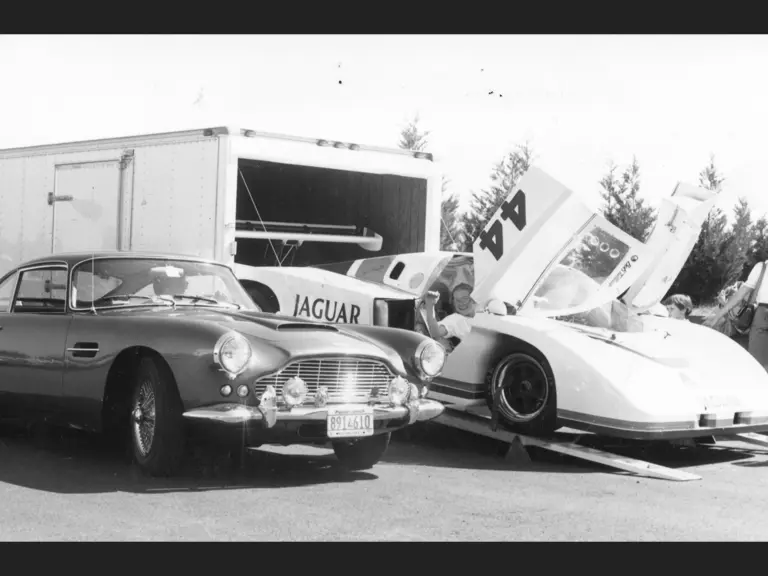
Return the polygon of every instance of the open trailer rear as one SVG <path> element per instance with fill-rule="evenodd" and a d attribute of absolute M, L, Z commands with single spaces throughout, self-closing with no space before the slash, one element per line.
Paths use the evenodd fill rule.
<path fill-rule="evenodd" d="M 439 249 L 441 176 L 430 154 L 333 141 L 221 127 L 177 132 L 0 150 L 0 276 L 22 261 L 56 252 L 91 250 L 159 250 L 214 259 L 230 265 L 313 265 L 361 258 L 374 251 L 381 255 Z"/>

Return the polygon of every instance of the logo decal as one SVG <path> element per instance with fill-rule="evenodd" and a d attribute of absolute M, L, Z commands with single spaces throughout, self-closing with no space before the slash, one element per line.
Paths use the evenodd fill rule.
<path fill-rule="evenodd" d="M 341 323 L 358 324 L 361 311 L 360 307 L 354 304 L 350 304 L 328 300 L 321 298 L 310 299 L 307 295 L 303 297 L 298 294 L 296 296 L 293 316 L 300 316 L 335 323 Z"/>

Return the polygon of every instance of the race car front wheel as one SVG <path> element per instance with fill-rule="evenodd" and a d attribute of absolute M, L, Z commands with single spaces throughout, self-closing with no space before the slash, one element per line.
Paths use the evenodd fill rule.
<path fill-rule="evenodd" d="M 551 367 L 544 357 L 535 350 L 512 353 L 503 358 L 489 371 L 486 379 L 488 405 L 492 409 L 497 401 L 500 421 L 514 431 L 525 434 L 542 435 L 552 433 L 558 428 L 556 416 L 557 412 L 556 387 Z"/>
<path fill-rule="evenodd" d="M 181 464 L 186 441 L 181 401 L 169 370 L 164 364 L 150 357 L 142 357 L 136 371 L 130 406 L 130 439 L 134 460 L 142 470 L 154 476 L 171 475 L 177 471 Z"/>
<path fill-rule="evenodd" d="M 382 458 L 388 447 L 392 433 L 384 433 L 356 440 L 348 441 L 339 441 L 333 442 L 333 449 L 340 464 L 345 468 L 352 471 L 363 470 L 372 468 Z"/>

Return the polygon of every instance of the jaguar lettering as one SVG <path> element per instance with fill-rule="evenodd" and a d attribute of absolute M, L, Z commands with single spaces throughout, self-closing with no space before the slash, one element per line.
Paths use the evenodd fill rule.
<path fill-rule="evenodd" d="M 360 307 L 354 304 L 350 304 L 319 298 L 310 299 L 310 297 L 296 294 L 293 316 L 302 316 L 328 322 L 337 323 L 341 323 L 358 324 L 361 311 Z"/>

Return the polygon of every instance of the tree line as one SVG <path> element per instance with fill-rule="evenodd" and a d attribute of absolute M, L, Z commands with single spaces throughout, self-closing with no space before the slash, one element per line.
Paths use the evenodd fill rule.
<path fill-rule="evenodd" d="M 739 280 L 744 280 L 755 263 L 768 259 L 768 221 L 764 215 L 755 220 L 747 200 L 743 197 L 738 199 L 733 209 L 733 223 L 729 224 L 727 214 L 719 208 L 714 208 L 703 225 L 699 238 L 680 273 L 670 289 L 670 293 L 686 293 L 699 305 L 712 302 L 721 289 Z M 448 194 L 445 176 L 443 182 L 441 244 L 442 250 L 471 252 L 473 243 L 486 224 L 536 158 L 530 142 L 516 146 L 495 165 L 490 174 L 490 185 L 484 189 L 471 192 L 468 210 L 458 213 L 459 201 L 456 193 Z M 647 241 L 656 223 L 657 211 L 640 196 L 641 172 L 638 160 L 634 158 L 624 168 L 611 163 L 606 173 L 597 183 L 602 199 L 602 213 L 607 220 L 640 241 Z M 421 130 L 418 116 L 402 129 L 399 147 L 415 151 L 428 151 L 429 131 Z M 726 179 L 715 164 L 715 158 L 711 156 L 708 163 L 698 174 L 698 184 L 719 194 Z"/>

